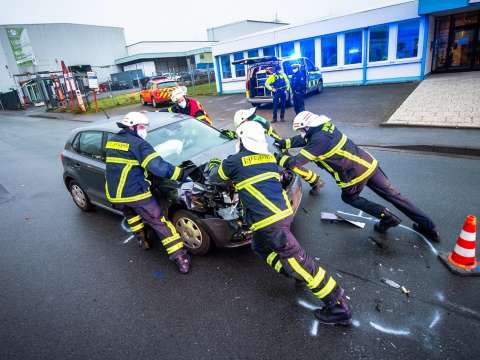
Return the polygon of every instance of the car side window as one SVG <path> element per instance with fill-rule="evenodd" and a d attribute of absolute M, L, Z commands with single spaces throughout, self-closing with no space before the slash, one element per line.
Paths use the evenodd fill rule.
<path fill-rule="evenodd" d="M 309 59 L 305 59 L 307 67 L 307 71 L 313 71 L 315 70 L 315 66 L 313 64 Z"/>
<path fill-rule="evenodd" d="M 97 160 L 102 161 L 104 160 L 103 139 L 103 132 L 95 131 L 87 131 L 81 133 L 79 137 L 77 150 L 80 154 L 91 158 Z"/>

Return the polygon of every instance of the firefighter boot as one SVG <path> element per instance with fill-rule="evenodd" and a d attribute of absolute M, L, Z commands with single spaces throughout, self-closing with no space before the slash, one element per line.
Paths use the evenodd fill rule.
<path fill-rule="evenodd" d="M 178 268 L 179 272 L 183 274 L 187 274 L 189 272 L 190 268 L 191 261 L 190 256 L 186 253 L 182 254 L 181 254 L 174 258 L 174 261 Z"/>
<path fill-rule="evenodd" d="M 320 190 L 325 184 L 318 176 L 316 180 L 312 185 L 311 183 L 311 188 L 309 192 L 310 195 L 315 196 L 316 196 L 320 194 Z"/>
<path fill-rule="evenodd" d="M 392 213 L 387 209 L 385 208 L 380 215 L 380 221 L 374 225 L 374 230 L 380 233 L 384 233 L 390 228 L 398 225 L 401 223 L 401 219 Z"/>
<path fill-rule="evenodd" d="M 435 229 L 427 229 L 423 227 L 416 223 L 413 224 L 413 229 L 424 236 L 428 239 L 434 242 L 439 243 L 441 240 L 439 232 Z"/>
<path fill-rule="evenodd" d="M 341 294 L 334 297 L 337 298 L 330 302 L 325 302 L 325 307 L 318 309 L 314 312 L 315 316 L 321 323 L 331 325 L 338 325 L 347 326 L 351 325 L 351 321 L 352 313 L 346 299 L 343 294 L 343 289 L 339 288 L 338 289 L 337 293 Z"/>
<path fill-rule="evenodd" d="M 138 242 L 138 246 L 143 249 L 146 250 L 148 250 L 152 248 L 153 246 L 153 244 L 147 237 L 144 230 L 143 229 L 135 233 L 135 238 L 136 238 Z"/>

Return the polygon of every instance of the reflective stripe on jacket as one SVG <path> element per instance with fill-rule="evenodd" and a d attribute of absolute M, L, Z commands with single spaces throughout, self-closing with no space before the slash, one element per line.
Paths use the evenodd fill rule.
<path fill-rule="evenodd" d="M 366 151 L 356 145 L 335 127 L 334 123 L 328 122 L 318 127 L 311 128 L 304 139 L 300 135 L 285 141 L 287 148 L 304 146 L 298 155 L 293 157 L 283 156 L 279 164 L 290 168 L 302 166 L 308 162 L 312 161 L 332 175 L 335 179 L 337 184 L 340 188 L 344 188 L 355 185 L 369 178 L 377 167 L 377 160 Z"/>
<path fill-rule="evenodd" d="M 266 79 L 265 86 L 268 90 L 272 91 L 273 89 L 278 90 L 289 90 L 290 88 L 290 83 L 288 78 L 286 74 L 282 73 L 278 73 L 277 75 L 276 73 L 271 75 Z"/>
<path fill-rule="evenodd" d="M 252 231 L 257 231 L 273 224 L 293 214 L 293 211 L 286 193 L 283 189 L 280 180 L 279 169 L 275 157 L 271 154 L 256 154 L 243 148 L 240 152 L 230 156 L 222 162 L 220 166 L 213 169 L 211 175 L 212 180 L 233 181 L 236 190 L 238 191 L 240 199 L 245 209 L 246 217 L 246 221 Z"/>
<path fill-rule="evenodd" d="M 147 171 L 150 171 L 153 175 L 174 180 L 179 180 L 183 174 L 181 168 L 172 165 L 162 159 L 149 143 L 140 137 L 134 132 L 128 129 L 123 129 L 117 134 L 109 138 L 105 146 L 106 152 L 106 183 L 105 190 L 107 199 L 112 203 L 125 203 L 139 201 L 151 197 L 150 187 L 150 183 L 147 179 Z"/>

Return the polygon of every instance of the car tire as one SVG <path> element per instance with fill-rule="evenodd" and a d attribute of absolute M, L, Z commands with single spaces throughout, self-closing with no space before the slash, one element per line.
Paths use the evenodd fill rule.
<path fill-rule="evenodd" d="M 208 253 L 212 246 L 212 239 L 202 225 L 200 218 L 190 211 L 184 210 L 180 210 L 175 212 L 172 218 L 172 222 L 184 241 L 185 246 L 189 252 L 195 255 L 204 255 Z"/>
<path fill-rule="evenodd" d="M 152 105 L 155 109 L 156 107 L 157 109 L 158 105 L 154 97 L 152 97 Z"/>
<path fill-rule="evenodd" d="M 319 80 L 316 91 L 318 94 L 322 92 L 323 90 L 323 80 Z"/>
<path fill-rule="evenodd" d="M 90 201 L 86 193 L 76 181 L 72 180 L 69 184 L 69 191 L 75 204 L 78 207 L 83 211 L 88 212 L 93 210 L 94 208 L 93 204 Z"/>
<path fill-rule="evenodd" d="M 141 95 L 140 97 L 142 107 L 143 106 L 147 105 L 146 104 L 146 103 L 143 97 Z"/>

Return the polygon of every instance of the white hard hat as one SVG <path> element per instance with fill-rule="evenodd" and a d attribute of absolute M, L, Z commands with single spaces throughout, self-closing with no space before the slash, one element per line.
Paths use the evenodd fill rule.
<path fill-rule="evenodd" d="M 186 96 L 186 93 L 184 89 L 180 88 L 175 88 L 171 93 L 171 101 L 175 103 L 176 103 L 182 98 Z"/>
<path fill-rule="evenodd" d="M 242 124 L 237 128 L 236 132 L 237 136 L 241 141 L 243 145 L 246 149 L 255 153 L 264 154 L 270 154 L 268 148 L 268 144 L 265 136 L 265 132 L 263 127 L 257 122 L 251 121 L 247 121 Z"/>
<path fill-rule="evenodd" d="M 256 109 L 255 107 L 251 107 L 253 108 L 239 110 L 235 113 L 234 118 L 234 124 L 235 128 L 238 128 L 242 123 L 248 119 L 255 113 Z"/>
<path fill-rule="evenodd" d="M 331 119 L 324 115 L 317 115 L 308 111 L 302 111 L 296 115 L 293 121 L 293 125 L 292 126 L 294 131 L 308 127 L 316 127 L 330 121 Z"/>
<path fill-rule="evenodd" d="M 123 118 L 120 123 L 123 125 L 130 127 L 133 126 L 140 124 L 147 125 L 149 124 L 149 121 L 146 115 L 140 112 L 128 112 Z"/>

